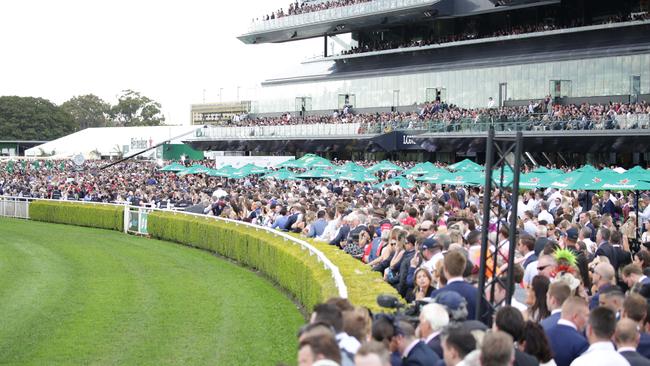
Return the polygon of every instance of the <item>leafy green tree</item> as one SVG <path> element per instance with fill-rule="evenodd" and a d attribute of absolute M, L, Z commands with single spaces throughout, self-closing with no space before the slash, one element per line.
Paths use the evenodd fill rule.
<path fill-rule="evenodd" d="M 8 96 L 2 96 L 0 99 L 0 136 L 4 139 L 33 140 L 52 140 L 68 134 L 74 132 L 75 128 L 75 124 L 72 116 L 60 107 L 43 98 Z"/>
<path fill-rule="evenodd" d="M 132 90 L 125 90 L 119 99 L 118 104 L 111 108 L 111 115 L 115 126 L 158 126 L 164 121 L 164 117 L 161 112 L 161 104 Z"/>
<path fill-rule="evenodd" d="M 111 105 L 95 95 L 89 93 L 88 95 L 76 96 L 65 102 L 60 106 L 72 116 L 75 122 L 77 129 L 81 130 L 92 127 L 105 127 L 109 120 L 111 109 Z"/>

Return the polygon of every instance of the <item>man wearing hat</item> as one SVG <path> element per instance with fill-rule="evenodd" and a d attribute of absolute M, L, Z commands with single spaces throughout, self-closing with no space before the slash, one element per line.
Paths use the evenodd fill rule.
<path fill-rule="evenodd" d="M 577 261 L 576 263 L 579 270 L 581 278 L 586 289 L 587 288 L 591 288 L 591 283 L 588 266 L 590 261 L 590 259 L 585 251 L 581 250 L 580 246 L 577 243 L 579 235 L 578 229 L 574 227 L 570 227 L 566 232 L 566 236 L 564 238 L 564 243 L 565 247 L 571 251 L 576 257 Z"/>
<path fill-rule="evenodd" d="M 420 248 L 424 262 L 421 267 L 426 269 L 429 273 L 433 273 L 436 263 L 444 257 L 435 255 L 442 252 L 442 245 L 436 240 L 432 238 L 427 238 L 421 244 Z"/>

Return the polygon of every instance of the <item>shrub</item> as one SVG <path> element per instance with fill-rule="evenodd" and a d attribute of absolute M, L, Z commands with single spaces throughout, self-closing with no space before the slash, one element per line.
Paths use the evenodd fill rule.
<path fill-rule="evenodd" d="M 61 202 L 36 200 L 30 203 L 29 208 L 29 215 L 31 220 L 63 224 L 67 224 L 120 231 L 123 231 L 124 217 L 124 207 L 111 205 L 90 204 L 60 201 Z"/>
<path fill-rule="evenodd" d="M 218 221 L 208 217 L 201 217 L 163 212 L 152 212 L 148 219 L 148 233 L 154 237 L 212 251 L 237 261 L 241 264 L 260 271 L 277 283 L 291 294 L 309 311 L 318 303 L 338 294 L 330 271 L 306 250 L 290 241 L 260 229 L 256 229 L 240 224 Z"/>

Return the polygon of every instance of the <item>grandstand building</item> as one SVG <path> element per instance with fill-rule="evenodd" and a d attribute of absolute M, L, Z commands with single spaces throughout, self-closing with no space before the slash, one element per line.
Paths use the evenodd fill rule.
<path fill-rule="evenodd" d="M 299 156 L 307 152 L 347 159 L 398 159 L 452 161 L 467 157 L 482 161 L 488 128 L 495 128 L 498 137 L 513 138 L 517 130 L 525 131 L 525 154 L 531 162 L 565 164 L 569 162 L 594 163 L 640 164 L 650 161 L 650 109 L 646 103 L 650 100 L 650 1 L 646 0 L 428 0 L 343 0 L 331 3 L 314 0 L 302 11 L 303 4 L 293 3 L 289 12 L 280 11 L 253 22 L 248 32 L 238 37 L 245 44 L 279 43 L 314 38 L 323 38 L 322 56 L 304 62 L 288 74 L 268 78 L 262 84 L 250 106 L 250 122 L 235 123 L 231 120 L 216 127 L 198 130 L 195 136 L 183 140 L 198 150 L 237 151 L 252 155 L 270 155 L 281 152 Z M 447 120 L 423 118 L 424 108 L 435 106 L 457 114 Z M 343 121 L 338 117 L 348 111 L 362 118 Z M 606 106 L 609 102 L 630 104 L 620 110 L 621 104 Z"/>
<path fill-rule="evenodd" d="M 340 7 L 252 22 L 249 32 L 238 37 L 246 44 L 277 43 L 319 37 L 323 39 L 322 57 L 306 61 L 291 74 L 272 77 L 264 81 L 252 112 L 261 115 L 281 112 L 326 113 L 350 104 L 358 111 L 400 110 L 438 99 L 457 106 L 473 108 L 487 106 L 490 96 L 499 106 L 523 104 L 549 96 L 560 103 L 650 100 L 650 28 L 649 5 L 647 0 L 540 0 L 373 0 Z"/>

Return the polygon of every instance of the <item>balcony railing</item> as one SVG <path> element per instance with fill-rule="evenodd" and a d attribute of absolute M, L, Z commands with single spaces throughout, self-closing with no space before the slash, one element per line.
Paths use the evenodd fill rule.
<path fill-rule="evenodd" d="M 190 139 L 196 141 L 226 139 L 251 140 L 284 138 L 289 139 L 298 139 L 303 137 L 316 138 L 346 138 L 362 136 L 369 136 L 396 131 L 417 131 L 423 133 L 435 133 L 444 134 L 485 132 L 492 126 L 498 131 L 549 131 L 572 130 L 617 130 L 650 129 L 650 114 L 643 114 L 619 115 L 612 119 L 603 118 L 598 120 L 568 119 L 560 120 L 545 118 L 544 114 L 537 114 L 517 117 L 503 118 L 482 117 L 478 118 L 463 118 L 450 121 L 438 120 L 393 121 L 362 123 L 330 123 L 263 126 L 229 127 L 219 127 L 215 126 L 197 130 L 194 137 Z"/>
<path fill-rule="evenodd" d="M 327 21 L 338 20 L 363 15 L 369 15 L 393 10 L 402 8 L 406 8 L 436 2 L 433 0 L 374 0 L 369 2 L 341 7 L 332 8 L 313 12 L 294 15 L 289 15 L 274 19 L 253 21 L 248 31 L 252 33 L 262 32 L 305 25 Z"/>

